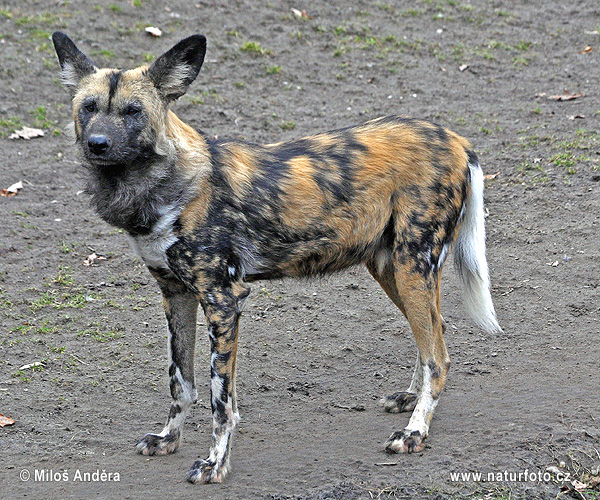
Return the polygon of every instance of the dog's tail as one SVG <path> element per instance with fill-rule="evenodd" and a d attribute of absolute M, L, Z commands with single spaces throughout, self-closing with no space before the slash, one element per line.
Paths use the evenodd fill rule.
<path fill-rule="evenodd" d="M 488 332 L 501 332 L 502 330 L 498 323 L 490 292 L 490 283 L 488 267 L 486 259 L 484 211 L 483 196 L 484 183 L 483 174 L 475 155 L 470 152 L 468 165 L 470 174 L 470 193 L 465 203 L 461 225 L 454 245 L 454 257 L 455 267 L 463 283 L 465 308 L 476 324 Z"/>

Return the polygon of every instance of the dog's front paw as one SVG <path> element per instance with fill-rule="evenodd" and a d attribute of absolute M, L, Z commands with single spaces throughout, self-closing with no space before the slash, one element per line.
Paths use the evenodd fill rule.
<path fill-rule="evenodd" d="M 137 443 L 136 448 L 137 452 L 143 455 L 165 455 L 173 453 L 177 450 L 180 442 L 180 433 L 177 431 L 172 431 L 164 436 L 156 434 L 147 434 Z"/>
<path fill-rule="evenodd" d="M 221 483 L 227 474 L 228 470 L 227 465 L 217 466 L 214 461 L 208 459 L 204 460 L 199 460 L 194 463 L 187 474 L 187 480 L 192 483 L 196 484 L 217 483 Z"/>
<path fill-rule="evenodd" d="M 388 439 L 385 444 L 385 450 L 389 453 L 413 453 L 422 451 L 425 447 L 424 440 L 427 437 L 417 430 L 412 431 L 408 429 L 404 429 L 403 431 L 394 432 Z"/>
<path fill-rule="evenodd" d="M 406 412 L 411 411 L 415 408 L 417 400 L 417 394 L 405 391 L 403 392 L 397 392 L 382 399 L 381 402 L 387 412 L 393 413 Z"/>

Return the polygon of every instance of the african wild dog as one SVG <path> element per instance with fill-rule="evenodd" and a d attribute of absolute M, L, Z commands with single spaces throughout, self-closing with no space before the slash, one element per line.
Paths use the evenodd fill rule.
<path fill-rule="evenodd" d="M 408 320 L 419 350 L 411 386 L 384 399 L 384 408 L 390 412 L 413 411 L 406 429 L 391 434 L 384 447 L 390 452 L 408 453 L 421 451 L 451 363 L 443 338 L 444 322 L 440 313 L 440 284 L 442 265 L 453 243 L 457 268 L 465 286 L 464 297 L 469 314 L 487 331 L 500 331 L 491 300 L 485 250 L 482 172 L 467 140 L 429 121 L 392 116 L 376 119 L 361 125 L 286 142 L 261 146 L 237 140 L 212 140 L 181 121 L 167 106 L 184 94 L 201 69 L 207 40 L 198 34 L 182 40 L 149 66 L 126 71 L 97 68 L 66 35 L 56 31 L 53 36 L 65 86 L 71 91 L 75 134 L 89 178 L 88 191 L 95 209 L 104 220 L 127 231 L 133 247 L 156 279 L 162 292 L 169 331 L 170 388 L 173 399 L 166 425 L 159 434 L 147 434 L 136 446 L 141 455 L 167 455 L 178 448 L 185 415 L 197 396 L 194 379 L 194 350 L 198 304 L 205 312 L 211 345 L 211 391 L 213 438 L 208 458 L 194 462 L 186 477 L 193 483 L 221 482 L 228 472 L 232 432 L 238 420 L 235 385 L 238 320 L 252 280 L 319 275 L 363 263 Z"/>

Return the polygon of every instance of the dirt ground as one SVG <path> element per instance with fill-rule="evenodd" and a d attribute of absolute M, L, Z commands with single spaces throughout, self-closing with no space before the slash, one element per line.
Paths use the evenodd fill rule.
<path fill-rule="evenodd" d="M 574 498 L 599 499 L 600 491 L 591 489 L 600 464 L 599 362 L 600 358 L 600 97 L 600 6 L 597 1 L 422 0 L 383 2 L 332 0 L 326 2 L 212 1 L 10 1 L 0 0 L 0 189 L 22 180 L 23 188 L 16 196 L 0 198 L 0 411 L 17 422 L 0 429 L 0 496 L 6 499 L 59 498 L 355 499 L 554 498 L 561 492 Z M 405 427 L 408 414 L 386 414 L 377 402 L 380 397 L 408 386 L 416 349 L 407 323 L 363 268 L 313 282 L 287 280 L 256 283 L 241 324 L 238 383 L 241 422 L 233 445 L 232 472 L 223 485 L 195 486 L 183 481 L 189 465 L 208 451 L 210 432 L 208 338 L 200 334 L 197 351 L 199 401 L 187 419 L 183 446 L 173 456 L 150 458 L 135 454 L 134 444 L 144 433 L 160 431 L 169 406 L 166 335 L 158 288 L 121 233 L 105 224 L 89 208 L 82 171 L 65 127 L 70 123 L 69 95 L 60 85 L 57 62 L 49 37 L 56 28 L 66 32 L 100 65 L 126 68 L 148 62 L 185 36 L 198 32 L 208 36 L 207 58 L 198 80 L 173 107 L 178 115 L 209 134 L 265 142 L 311 134 L 394 113 L 431 119 L 471 139 L 487 174 L 499 175 L 486 183 L 488 250 L 495 304 L 504 335 L 485 335 L 473 327 L 461 309 L 459 287 L 451 265 L 446 267 L 442 300 L 452 367 L 423 454 L 386 456 L 382 444 L 391 432 Z M 571 481 L 516 479 L 509 475 L 527 471 L 542 475 L 552 465 L 588 487 L 577 493 Z M 7 138 L 23 125 L 44 129 L 44 137 L 26 141 Z M 78 473 L 111 472 L 111 481 L 78 481 Z M 143 32 L 146 25 L 162 28 L 163 36 L 155 39 Z M 482 481 L 452 474 L 482 471 Z M 84 261 L 92 252 L 103 258 L 86 267 Z M 569 101 L 551 98 L 562 94 L 583 95 Z M 298 18 L 291 8 L 307 12 Z"/>

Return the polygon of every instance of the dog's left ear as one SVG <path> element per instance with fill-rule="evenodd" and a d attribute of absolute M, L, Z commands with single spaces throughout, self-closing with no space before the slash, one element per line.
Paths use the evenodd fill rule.
<path fill-rule="evenodd" d="M 206 49 L 206 38 L 202 35 L 193 35 L 181 41 L 161 56 L 152 64 L 148 70 L 148 75 L 164 99 L 168 101 L 172 101 L 185 94 L 189 86 L 195 79 L 199 72 L 204 60 Z"/>
<path fill-rule="evenodd" d="M 57 31 L 52 36 L 52 38 L 61 68 L 62 83 L 68 88 L 73 96 L 81 78 L 89 74 L 94 73 L 97 69 L 93 62 L 83 53 L 78 49 L 73 41 L 68 36 L 61 32 Z"/>

